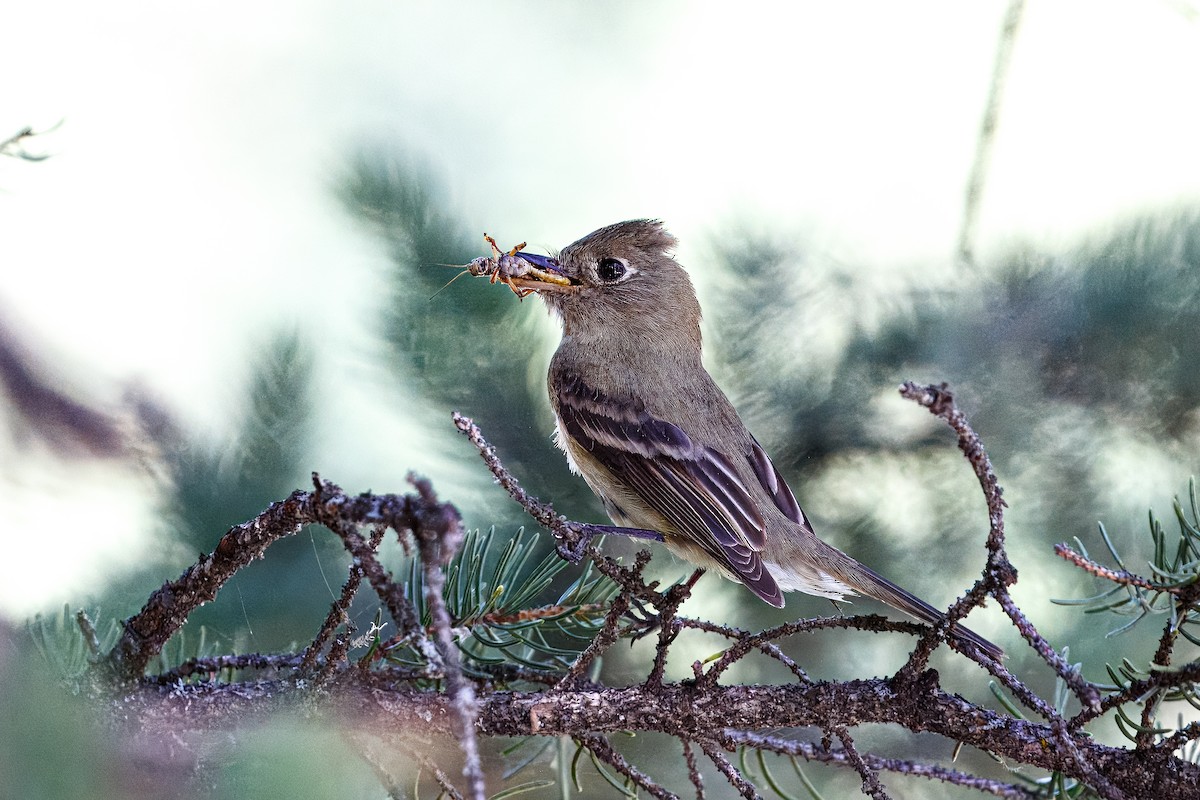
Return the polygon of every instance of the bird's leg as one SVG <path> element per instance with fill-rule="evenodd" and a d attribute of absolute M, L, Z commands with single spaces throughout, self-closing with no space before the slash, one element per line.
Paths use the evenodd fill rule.
<path fill-rule="evenodd" d="M 696 583 L 705 572 L 704 568 L 697 568 L 690 577 L 683 585 L 687 590 L 690 593 Z"/>
<path fill-rule="evenodd" d="M 662 542 L 665 540 L 662 533 L 652 530 L 619 526 L 605 525 L 581 524 L 581 530 L 591 536 L 602 535 L 616 535 Z"/>
<path fill-rule="evenodd" d="M 561 536 L 558 546 L 559 554 L 574 564 L 582 559 L 588 546 L 594 537 L 605 535 L 619 535 L 634 538 L 663 542 L 663 535 L 659 532 L 643 529 L 606 525 L 598 525 L 583 523 L 570 523 L 569 528 L 575 536 L 570 538 Z"/>

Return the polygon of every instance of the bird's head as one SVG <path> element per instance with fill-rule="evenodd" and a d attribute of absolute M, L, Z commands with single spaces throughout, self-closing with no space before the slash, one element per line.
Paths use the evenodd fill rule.
<path fill-rule="evenodd" d="M 623 333 L 632 338 L 651 339 L 664 336 L 674 339 L 682 335 L 699 345 L 700 308 L 689 276 L 671 255 L 677 241 L 660 222 L 652 220 L 631 220 L 610 225 L 593 232 L 566 247 L 556 256 L 539 256 L 523 252 L 519 255 L 539 269 L 568 279 L 570 284 L 550 283 L 532 277 L 515 280 L 521 288 L 534 290 L 562 320 L 565 333 L 574 336 Z"/>

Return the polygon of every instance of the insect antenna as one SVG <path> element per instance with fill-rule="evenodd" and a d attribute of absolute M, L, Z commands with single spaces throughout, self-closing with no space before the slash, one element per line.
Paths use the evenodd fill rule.
<path fill-rule="evenodd" d="M 427 301 L 432 301 L 435 297 L 457 280 L 465 275 L 469 274 L 469 270 L 463 269 L 460 273 L 456 275 L 429 297 Z M 437 265 L 440 266 L 462 266 L 460 265 Z"/>

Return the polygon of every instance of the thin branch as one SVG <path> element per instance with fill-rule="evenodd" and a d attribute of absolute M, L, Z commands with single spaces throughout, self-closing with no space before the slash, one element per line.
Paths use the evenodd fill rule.
<path fill-rule="evenodd" d="M 709 668 L 704 677 L 705 684 L 714 684 L 729 667 L 746 656 L 752 649 L 758 649 L 770 656 L 779 660 L 803 681 L 809 681 L 807 674 L 780 651 L 768 644 L 774 640 L 798 634 L 833 629 L 854 629 L 875 632 L 900 632 L 918 636 L 929 629 L 921 623 L 888 619 L 880 615 L 854 615 L 847 616 L 808 618 L 785 623 L 778 626 L 754 633 L 706 621 L 683 617 L 679 619 L 687 627 L 721 635 L 735 640 L 735 644 L 728 648 Z"/>
<path fill-rule="evenodd" d="M 582 540 L 585 545 L 590 537 L 583 537 L 581 528 L 555 512 L 551 504 L 542 502 L 528 494 L 513 475 L 501 463 L 493 446 L 484 438 L 481 431 L 471 418 L 454 411 L 452 418 L 455 425 L 475 446 L 499 485 L 532 517 L 545 528 L 551 531 L 560 543 L 570 548 Z"/>
<path fill-rule="evenodd" d="M 339 633 L 333 638 L 328 655 L 312 682 L 312 687 L 315 691 L 324 689 L 340 675 L 348 660 L 348 653 L 356 629 L 352 626 L 348 626 L 348 629 Z"/>
<path fill-rule="evenodd" d="M 872 770 L 893 772 L 899 774 L 939 781 L 976 790 L 993 796 L 1018 800 L 1031 800 L 1038 796 L 1038 792 L 1019 786 L 983 778 L 937 765 L 920 763 L 899 759 L 884 758 L 867 753 L 860 757 Z M 811 742 L 799 741 L 761 734 L 727 729 L 722 733 L 722 740 L 727 747 L 744 746 L 781 755 L 803 758 L 808 761 L 851 767 L 847 752 L 837 749 L 828 749 Z"/>
<path fill-rule="evenodd" d="M 1146 678 L 1129 682 L 1123 689 L 1105 697 L 1097 708 L 1084 709 L 1070 721 L 1070 728 L 1076 729 L 1118 706 L 1131 702 L 1139 701 L 1156 690 L 1190 685 L 1200 681 L 1200 661 L 1194 661 L 1173 670 L 1153 670 Z"/>
<path fill-rule="evenodd" d="M 589 644 L 576 658 L 567 672 L 554 688 L 560 691 L 576 687 L 586 674 L 593 663 L 618 640 L 618 628 L 619 622 L 629 609 L 629 600 L 628 595 L 621 593 L 614 599 L 601 628 Z"/>
<path fill-rule="evenodd" d="M 1195 740 L 1200 739 L 1200 722 L 1191 722 L 1176 731 L 1170 736 L 1163 739 L 1156 747 L 1167 753 L 1172 753 L 1176 750 Z"/>
<path fill-rule="evenodd" d="M 356 559 L 351 564 L 347 579 L 338 598 L 332 604 L 330 610 L 318 632 L 306 649 L 301 665 L 301 669 L 309 669 L 316 661 L 329 638 L 338 626 L 349 621 L 349 609 L 364 576 L 364 569 L 361 561 Z M 376 526 L 369 541 L 369 548 L 376 552 L 387 529 Z"/>
<path fill-rule="evenodd" d="M 412 747 L 404 746 L 404 750 L 425 769 L 431 772 L 441 791 L 452 800 L 466 800 L 464 796 L 450 780 L 448 776 L 439 765 L 422 752 Z M 408 796 L 406 791 L 403 796 Z"/>
<path fill-rule="evenodd" d="M 1076 551 L 1064 542 L 1054 546 L 1055 554 L 1092 575 L 1117 584 L 1141 588 L 1149 591 L 1177 595 L 1188 589 L 1192 584 L 1183 584 L 1165 585 L 1124 570 L 1114 570 L 1089 559 Z"/>
<path fill-rule="evenodd" d="M 845 726 L 835 725 L 830 728 L 831 732 L 839 738 L 843 745 L 843 750 L 848 761 L 862 778 L 862 792 L 877 800 L 890 800 L 890 796 L 884 789 L 875 770 L 866 763 L 855 747 L 853 740 Z"/>
<path fill-rule="evenodd" d="M 719 750 L 715 744 L 707 740 L 697 739 L 696 741 L 709 759 L 726 778 L 732 787 L 748 800 L 757 800 L 758 794 L 753 784 L 746 780 L 723 753 Z"/>
<path fill-rule="evenodd" d="M 682 747 L 684 759 L 688 769 L 689 779 L 696 790 L 696 796 L 697 800 L 705 800 L 704 780 L 699 768 L 695 754 L 692 747 L 692 741 L 685 737 L 679 737 Z"/>
<path fill-rule="evenodd" d="M 1044 638 L 1011 598 L 1008 587 L 1017 581 L 1017 572 L 1009 560 L 1005 548 L 1004 514 L 1005 502 L 989 458 L 978 435 L 955 404 L 953 396 L 946 384 L 921 386 L 907 381 L 900 388 L 901 395 L 929 409 L 931 413 L 943 419 L 956 433 L 959 447 L 971 465 L 984 493 L 989 515 L 988 558 L 982 577 L 968 593 L 953 604 L 947 613 L 948 620 L 956 620 L 983 603 L 988 595 L 994 596 L 1022 635 L 1051 668 L 1067 685 L 1085 707 L 1097 707 L 1101 701 L 1099 691 L 1068 663 Z M 906 679 L 925 667 L 935 639 L 926 639 L 901 671 Z M 1010 689 L 1029 698 L 1034 707 L 1048 719 L 1057 717 L 1044 702 L 1034 701 L 1033 692 L 1016 690 L 1014 683 Z"/>
<path fill-rule="evenodd" d="M 299 668 L 302 658 L 301 654 L 294 653 L 270 654 L 251 653 L 247 654 L 233 654 L 189 659 L 171 670 L 143 679 L 147 682 L 159 685 L 171 685 L 183 680 L 199 675 L 216 675 L 224 671 L 253 669 L 260 670 L 294 670 Z"/>
<path fill-rule="evenodd" d="M 671 587 L 658 603 L 659 609 L 658 626 L 659 638 L 651 671 L 646 681 L 647 687 L 661 686 L 664 677 L 669 649 L 683 628 L 682 624 L 677 617 L 679 607 L 690 595 L 692 586 L 703 573 L 703 569 L 697 569 L 689 580 Z"/>
<path fill-rule="evenodd" d="M 404 534 L 416 525 L 417 513 L 412 496 L 381 495 L 377 496 L 364 494 L 350 499 L 337 485 L 322 481 L 313 473 L 314 489 L 312 503 L 316 521 L 337 534 L 354 562 L 362 568 L 363 573 L 396 624 L 399 636 L 423 638 L 424 634 L 412 603 L 402 584 L 395 582 L 376 556 L 376 548 L 370 544 L 379 528 L 395 530 L 407 552 L 409 544 Z M 373 526 L 372 539 L 364 538 L 358 528 L 366 523 Z"/>
<path fill-rule="evenodd" d="M 220 588 L 237 572 L 262 555 L 269 545 L 280 539 L 297 533 L 312 513 L 310 493 L 296 490 L 285 501 L 274 503 L 253 520 L 230 529 L 222 538 L 213 552 L 204 556 L 178 579 L 166 584 L 153 594 L 140 612 L 125 621 L 122 635 L 107 657 L 108 666 L 115 678 L 130 680 L 140 677 L 151 660 L 183 625 L 194 610 L 215 599 Z"/>
<path fill-rule="evenodd" d="M 422 502 L 417 512 L 418 524 L 412 529 L 420 551 L 424 577 L 425 599 L 436 634 L 435 640 L 447 684 L 447 690 L 459 723 L 456 732 L 465 760 L 463 771 L 468 783 L 469 796 L 474 800 L 484 800 L 487 796 L 475 725 L 479 714 L 477 697 L 473 685 L 464 678 L 450 615 L 443 596 L 445 581 L 444 569 L 462 543 L 461 517 L 453 506 L 439 503 L 429 481 L 409 476 Z"/>
<path fill-rule="evenodd" d="M 971 465 L 982 488 L 989 513 L 989 535 L 987 541 L 987 548 L 989 552 L 989 569 L 995 573 L 994 579 L 1005 585 L 1015 583 L 1017 575 L 1004 554 L 1004 502 L 1001 489 L 988 456 L 979 437 L 955 403 L 954 397 L 947 384 L 933 385 L 919 385 L 910 381 L 900 387 L 901 396 L 927 408 L 933 415 L 943 419 L 957 435 L 959 447 Z"/>
<path fill-rule="evenodd" d="M 473 444 L 498 483 L 524 511 L 555 537 L 560 556 L 575 563 L 585 556 L 591 556 L 598 570 L 638 596 L 653 601 L 651 588 L 641 583 L 640 579 L 631 584 L 630 574 L 610 559 L 605 559 L 590 542 L 595 536 L 604 533 L 621 533 L 630 530 L 635 537 L 661 540 L 661 533 L 599 525 L 588 525 L 572 521 L 554 511 L 553 506 L 528 494 L 516 478 L 503 465 L 496 453 L 495 447 L 488 442 L 472 419 L 454 411 L 452 417 L 454 424 Z"/>
<path fill-rule="evenodd" d="M 587 603 L 572 606 L 558 604 L 546 605 L 533 608 L 502 612 L 496 611 L 483 614 L 473 618 L 473 624 L 488 626 L 496 626 L 514 624 L 561 617 L 569 609 L 574 609 L 572 613 L 576 616 L 597 616 L 606 609 L 607 605 L 599 603 Z"/>
<path fill-rule="evenodd" d="M 605 737 L 594 734 L 578 734 L 573 737 L 599 758 L 653 797 L 663 800 L 678 800 L 678 796 L 658 784 L 635 766 L 631 764 L 619 753 L 611 745 Z"/>
<path fill-rule="evenodd" d="M 204 556 L 176 580 L 166 583 L 153 594 L 139 613 L 125 621 L 123 633 L 105 660 L 105 668 L 120 680 L 138 679 L 151 661 L 196 608 L 215 599 L 221 587 L 241 569 L 258 559 L 274 541 L 296 534 L 306 524 L 320 523 L 339 535 L 352 556 L 360 562 L 369 581 L 389 609 L 401 631 L 421 630 L 402 587 L 392 582 L 369 545 L 356 528 L 362 525 L 383 525 L 400 533 L 417 530 L 447 512 L 440 507 L 430 508 L 425 497 L 363 494 L 352 498 L 334 484 L 323 481 L 314 473 L 314 492 L 295 491 L 284 501 L 274 503 L 252 520 L 229 529 L 212 553 Z"/>

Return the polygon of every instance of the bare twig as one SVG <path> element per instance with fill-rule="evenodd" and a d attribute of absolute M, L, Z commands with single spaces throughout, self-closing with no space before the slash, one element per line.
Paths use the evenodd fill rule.
<path fill-rule="evenodd" d="M 621 592 L 614 600 L 599 631 L 589 644 L 576 658 L 567 672 L 554 688 L 560 691 L 575 687 L 582 681 L 594 661 L 606 651 L 617 641 L 619 620 L 629 611 L 629 596 Z"/>
<path fill-rule="evenodd" d="M 1138 587 L 1149 591 L 1175 595 L 1182 593 L 1189 588 L 1191 584 L 1182 585 L 1178 584 L 1165 585 L 1124 570 L 1115 570 L 1103 566 L 1079 553 L 1065 543 L 1060 543 L 1054 546 L 1054 553 L 1083 570 L 1095 576 L 1119 585 Z"/>
<path fill-rule="evenodd" d="M 670 647 L 684 627 L 677 617 L 679 606 L 690 596 L 691 588 L 699 577 L 703 574 L 703 570 L 696 570 L 690 580 L 673 586 L 663 595 L 662 600 L 658 602 L 659 610 L 658 622 L 659 638 L 651 671 L 646 681 L 647 687 L 661 686 Z"/>
<path fill-rule="evenodd" d="M 696 796 L 697 800 L 705 800 L 704 782 L 703 777 L 700 771 L 695 754 L 693 750 L 691 740 L 685 737 L 680 737 L 684 758 L 688 769 L 689 779 L 696 790 Z"/>
<path fill-rule="evenodd" d="M 843 750 L 848 761 L 860 775 L 862 779 L 862 791 L 876 800 L 890 800 L 890 796 L 884 789 L 875 770 L 866 763 L 855 747 L 853 740 L 845 726 L 838 725 L 830 727 L 831 732 L 839 738 L 843 745 Z"/>
<path fill-rule="evenodd" d="M 503 465 L 496 454 L 495 449 L 483 436 L 480 430 L 473 420 L 455 411 L 452 416 L 455 425 L 475 446 L 500 486 L 532 517 L 541 525 L 551 531 L 560 542 L 569 548 L 582 542 L 586 545 L 588 538 L 581 535 L 580 526 L 572 527 L 572 523 L 562 516 L 557 514 L 549 503 L 544 503 L 531 496 L 521 487 L 519 482 Z"/>
<path fill-rule="evenodd" d="M 197 607 L 214 599 L 222 586 L 238 571 L 261 556 L 273 542 L 296 533 L 306 524 L 321 523 L 338 534 L 396 620 L 401 632 L 421 630 L 402 587 L 392 582 L 367 542 L 355 529 L 361 525 L 382 525 L 402 533 L 417 530 L 447 512 L 440 507 L 430 508 L 426 497 L 366 494 L 351 498 L 333 483 L 323 482 L 314 474 L 314 492 L 295 491 L 283 502 L 274 503 L 251 521 L 233 527 L 224 535 L 213 552 L 201 558 L 178 579 L 168 583 L 155 592 L 138 614 L 125 621 L 123 634 L 105 660 L 105 667 L 116 677 L 127 681 L 140 677 L 151 660 Z"/>
<path fill-rule="evenodd" d="M 318 657 L 325 644 L 338 626 L 349 621 L 348 611 L 364 576 L 364 570 L 361 560 L 355 559 L 351 564 L 347 579 L 343 586 L 340 596 L 332 603 L 330 611 L 318 632 L 306 649 L 301 665 L 301 669 L 310 669 Z M 372 533 L 369 543 L 370 550 L 376 551 L 382 541 L 386 529 L 377 525 Z"/>
<path fill-rule="evenodd" d="M 379 528 L 396 530 L 406 551 L 409 543 L 404 534 L 412 530 L 416 522 L 416 509 L 411 496 L 383 495 L 362 495 L 350 499 L 337 485 L 322 481 L 314 472 L 312 504 L 316 521 L 337 534 L 354 561 L 359 567 L 397 625 L 399 636 L 423 637 L 424 633 L 412 603 L 403 586 L 393 580 L 376 556 L 376 550 L 359 531 L 360 525 L 369 524 L 373 526 L 372 540 Z"/>
<path fill-rule="evenodd" d="M 662 541 L 661 533 L 602 525 L 589 525 L 572 521 L 554 511 L 553 506 L 529 495 L 514 476 L 504 467 L 496 453 L 495 447 L 488 442 L 472 419 L 454 411 L 452 417 L 454 424 L 474 445 L 499 485 L 537 522 L 552 533 L 556 540 L 559 554 L 566 560 L 577 562 L 586 555 L 592 555 L 599 570 L 610 577 L 615 577 L 609 572 L 620 569 L 614 564 L 606 568 L 598 552 L 590 543 L 595 536 L 605 533 L 621 533 L 641 538 Z"/>
<path fill-rule="evenodd" d="M 919 763 L 906 760 L 882 758 L 868 753 L 860 757 L 872 770 L 887 771 L 909 776 L 925 778 L 976 790 L 993 796 L 1018 800 L 1033 800 L 1039 793 L 1024 787 L 983 778 L 937 765 Z M 827 748 L 814 743 L 755 733 L 726 729 L 722 735 L 722 742 L 728 747 L 743 746 L 787 756 L 799 757 L 809 761 L 850 767 L 848 754 L 844 750 Z"/>
<path fill-rule="evenodd" d="M 461 517 L 453 506 L 439 503 L 428 481 L 410 476 L 421 500 L 413 533 L 419 547 L 424 578 L 425 599 L 436 635 L 435 641 L 447 683 L 447 691 L 459 723 L 456 733 L 465 757 L 464 771 L 471 800 L 483 800 L 487 797 L 476 731 L 479 709 L 474 687 L 464 678 L 450 615 L 443 597 L 445 578 L 443 570 L 462 543 Z"/>
<path fill-rule="evenodd" d="M 324 689 L 339 676 L 348 660 L 347 656 L 355 631 L 354 626 L 349 625 L 346 630 L 339 633 L 333 638 L 328 655 L 312 682 L 312 688 L 316 690 Z"/>
<path fill-rule="evenodd" d="M 213 552 L 204 556 L 178 579 L 166 584 L 153 594 L 139 613 L 125 621 L 122 635 L 108 657 L 108 665 L 114 676 L 127 680 L 139 678 L 150 661 L 199 606 L 215 599 L 220 588 L 239 570 L 261 556 L 268 546 L 279 539 L 295 534 L 312 514 L 310 493 L 297 491 L 284 501 L 275 503 L 253 520 L 230 529 L 222 538 Z"/>
<path fill-rule="evenodd" d="M 159 685 L 170 685 L 182 680 L 198 675 L 215 675 L 221 672 L 247 669 L 266 670 L 294 670 L 300 667 L 302 655 L 297 653 L 269 654 L 251 653 L 249 654 L 232 654 L 190 659 L 172 669 L 146 679 L 147 682 Z"/>
<path fill-rule="evenodd" d="M 678 800 L 678 796 L 658 784 L 635 766 L 629 763 L 621 754 L 616 751 L 605 737 L 593 734 L 575 735 L 576 740 L 599 758 L 653 797 L 663 800 Z"/>
<path fill-rule="evenodd" d="M 757 800 L 758 794 L 753 784 L 746 779 L 717 747 L 714 743 L 708 740 L 696 739 L 696 741 L 709 759 L 726 778 L 732 787 L 748 800 Z"/>
<path fill-rule="evenodd" d="M 756 633 L 751 633 L 735 628 L 701 620 L 681 618 L 683 626 L 721 635 L 735 640 L 735 644 L 726 650 L 706 672 L 703 680 L 707 684 L 714 684 L 729 667 L 746 656 L 752 649 L 758 649 L 773 658 L 779 660 L 801 680 L 806 682 L 810 680 L 800 667 L 770 643 L 774 640 L 798 634 L 830 629 L 855 629 L 876 632 L 895 631 L 919 635 L 927 629 L 920 623 L 892 620 L 879 615 L 855 615 L 804 619 L 793 621 Z"/>
<path fill-rule="evenodd" d="M 953 604 L 947 613 L 947 619 L 954 621 L 966 615 L 968 611 L 982 604 L 988 595 L 994 596 L 1025 639 L 1067 685 L 1085 707 L 1097 707 L 1101 697 L 1095 686 L 1083 678 L 1044 638 L 1011 598 L 1008 587 L 1017 581 L 1017 572 L 1009 560 L 1005 548 L 1004 515 L 1005 502 L 989 458 L 978 435 L 955 404 L 953 396 L 946 384 L 921 386 L 907 381 L 900 389 L 901 396 L 916 402 L 947 422 L 957 435 L 959 448 L 972 466 L 984 494 L 989 514 L 988 559 L 982 576 L 968 593 Z M 909 678 L 925 667 L 936 638 L 928 638 L 915 652 L 897 677 Z M 1031 707 L 1051 720 L 1056 716 L 1045 703 L 1033 700 L 1033 692 L 1016 690 L 1015 683 L 1008 688 L 1030 699 Z M 989 668 L 995 675 L 997 670 Z"/>
<path fill-rule="evenodd" d="M 1165 738 L 1158 743 L 1157 748 L 1166 753 L 1172 753 L 1190 742 L 1200 738 L 1200 722 L 1192 722 L 1175 731 L 1171 736 Z"/>

